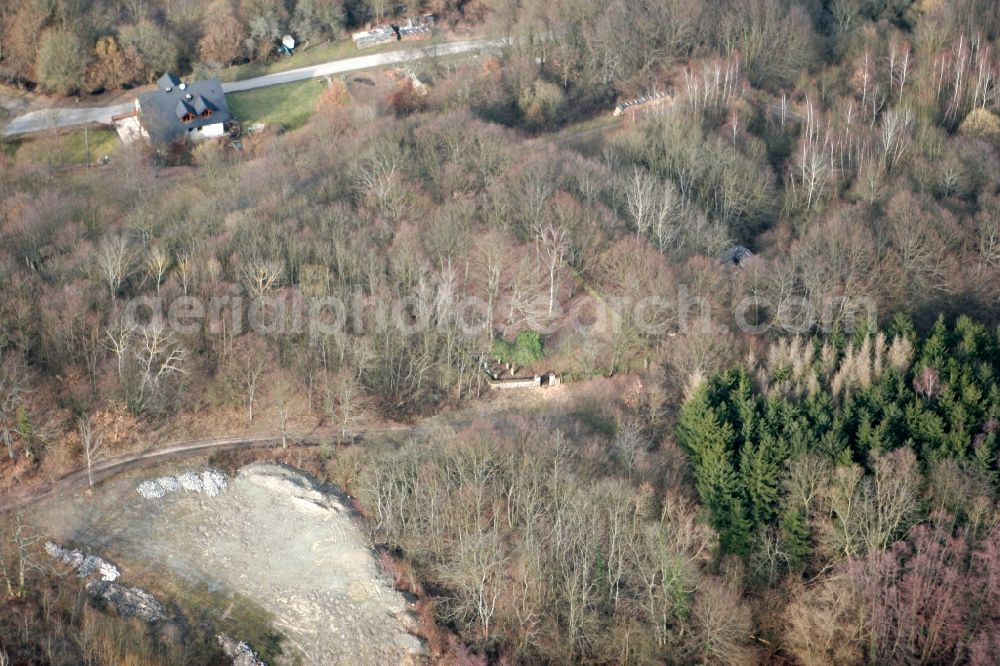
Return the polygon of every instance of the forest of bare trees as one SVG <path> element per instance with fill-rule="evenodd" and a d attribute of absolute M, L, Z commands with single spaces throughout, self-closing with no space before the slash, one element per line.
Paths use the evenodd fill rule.
<path fill-rule="evenodd" d="M 556 402 L 535 412 L 430 429 L 405 440 L 345 445 L 322 461 L 327 475 L 356 497 L 375 545 L 407 569 L 411 587 L 430 601 L 455 663 L 993 663 L 1000 610 L 997 317 L 1000 277 L 1000 9 L 995 2 L 813 1 L 410 2 L 52 3 L 24 0 L 0 6 L 0 69 L 7 80 L 60 92 L 137 84 L 171 68 L 187 70 L 267 57 L 273 36 L 287 29 L 322 41 L 384 13 L 433 10 L 491 32 L 524 37 L 500 55 L 429 65 L 426 97 L 401 87 L 377 102 L 361 103 L 336 81 L 300 130 L 244 137 L 240 149 L 214 144 L 165 158 L 133 145 L 99 168 L 66 171 L 0 156 L 0 492 L 91 465 L 165 431 L 269 430 L 294 445 L 292 433 L 321 425 L 348 434 L 386 420 L 409 423 L 491 401 L 484 363 L 529 373 L 556 370 L 573 388 L 628 378 L 628 391 Z M 79 646 L 50 657 L 23 627 L 33 623 L 60 645 L 75 630 L 94 638 L 101 620 L 30 566 L 29 526 L 12 516 L 0 529 L 0 589 L 20 620 L 0 623 L 0 642 L 38 662 L 78 663 Z M 611 111 L 614 101 L 657 88 L 673 92 L 671 108 L 574 139 L 552 132 Z M 184 658 L 140 631 L 137 649 L 168 662 Z M 125 642 L 104 645 L 96 663 L 118 663 Z M 33 598 L 55 599 L 62 618 L 54 623 Z M 736 246 L 753 254 L 740 264 L 721 261 Z"/>

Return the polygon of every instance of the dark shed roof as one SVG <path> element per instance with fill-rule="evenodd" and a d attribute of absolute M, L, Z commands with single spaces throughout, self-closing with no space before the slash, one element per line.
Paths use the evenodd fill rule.
<path fill-rule="evenodd" d="M 180 79 L 172 73 L 164 73 L 157 81 L 157 86 L 159 90 L 168 92 L 172 89 L 178 87 L 180 83 Z"/>
<path fill-rule="evenodd" d="M 745 261 L 752 257 L 753 253 L 747 248 L 742 246 L 736 245 L 727 250 L 720 258 L 721 262 L 735 266 L 739 266 Z"/>
<path fill-rule="evenodd" d="M 166 74 L 159 80 L 157 90 L 143 93 L 138 96 L 141 123 L 154 143 L 169 143 L 189 132 L 204 126 L 231 120 L 231 115 L 219 79 L 186 83 L 182 90 L 180 81 L 174 75 Z"/>

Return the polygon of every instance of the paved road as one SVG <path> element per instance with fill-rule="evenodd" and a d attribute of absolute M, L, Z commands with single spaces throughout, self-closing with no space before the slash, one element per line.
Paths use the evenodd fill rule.
<path fill-rule="evenodd" d="M 65 127 L 90 123 L 97 123 L 110 124 L 112 116 L 125 112 L 133 108 L 132 102 L 104 107 L 66 107 L 45 109 L 28 113 L 14 118 L 3 130 L 3 136 L 11 136 L 24 133 L 49 130 L 59 127 Z"/>
<path fill-rule="evenodd" d="M 505 44 L 505 40 L 471 40 L 436 44 L 403 50 L 381 53 L 338 60 L 315 66 L 301 68 L 223 84 L 223 92 L 228 93 L 239 92 L 274 85 L 295 82 L 320 77 L 428 58 L 460 54 L 487 48 L 499 48 Z"/>
<path fill-rule="evenodd" d="M 460 54 L 488 48 L 498 48 L 506 44 L 504 39 L 490 40 L 473 40 L 443 43 L 338 60 L 319 65 L 301 68 L 223 84 L 223 92 L 231 93 L 337 74 L 429 58 Z M 107 107 L 68 107 L 39 110 L 16 117 L 3 128 L 3 135 L 8 136 L 90 123 L 110 124 L 112 116 L 128 111 L 133 107 L 132 101 Z"/>

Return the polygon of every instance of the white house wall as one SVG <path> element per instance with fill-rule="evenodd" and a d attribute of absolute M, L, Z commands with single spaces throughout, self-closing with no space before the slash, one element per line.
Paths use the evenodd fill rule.
<path fill-rule="evenodd" d="M 203 126 L 193 133 L 198 136 L 194 137 L 200 139 L 215 138 L 220 137 L 224 135 L 224 123 L 221 122 Z"/>

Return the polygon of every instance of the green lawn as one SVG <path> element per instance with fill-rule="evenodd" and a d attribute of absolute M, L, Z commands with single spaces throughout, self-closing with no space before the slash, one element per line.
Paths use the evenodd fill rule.
<path fill-rule="evenodd" d="M 226 94 L 226 99 L 231 112 L 242 124 L 244 132 L 252 123 L 279 124 L 289 129 L 294 129 L 304 125 L 315 110 L 315 102 L 328 85 L 325 77 L 298 82 L 278 85 L 242 92 Z M 415 63 L 417 69 L 436 63 L 458 62 L 467 59 L 474 54 L 464 53 L 439 57 L 435 60 Z M 365 70 L 353 71 L 350 76 L 356 75 Z M 367 49 L 366 54 L 378 49 Z"/>
<path fill-rule="evenodd" d="M 231 112 L 242 124 L 244 132 L 252 123 L 279 124 L 291 129 L 299 127 L 305 123 L 314 111 L 317 99 L 327 87 L 326 79 L 311 79 L 305 81 L 279 85 L 226 95 L 227 102 Z"/>
<path fill-rule="evenodd" d="M 105 155 L 112 155 L 121 144 L 114 130 L 103 127 L 91 127 L 86 129 L 67 130 L 57 136 L 50 133 L 39 133 L 32 137 L 15 142 L 9 142 L 15 159 L 42 164 L 50 164 L 58 166 L 88 164 L 87 144 L 89 140 L 89 162 L 96 163 Z"/>
<path fill-rule="evenodd" d="M 567 125 L 557 132 L 550 135 L 551 140 L 560 141 L 571 140 L 579 135 L 588 133 L 616 125 L 622 124 L 623 118 L 614 116 L 609 112 L 600 111 L 600 114 L 592 118 Z"/>

